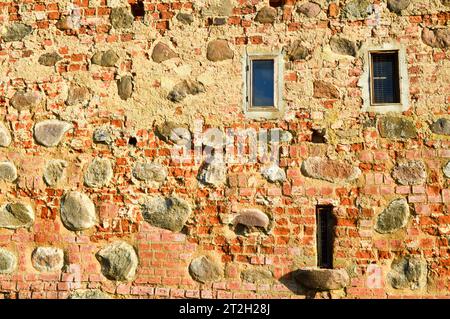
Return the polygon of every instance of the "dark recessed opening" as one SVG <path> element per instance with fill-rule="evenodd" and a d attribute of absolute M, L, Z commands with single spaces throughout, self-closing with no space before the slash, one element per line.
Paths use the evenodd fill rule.
<path fill-rule="evenodd" d="M 282 7 L 284 4 L 285 0 L 270 0 L 269 3 L 271 7 Z"/>
<path fill-rule="evenodd" d="M 325 129 L 313 129 L 312 132 L 311 142 L 314 143 L 326 143 L 327 141 L 325 136 L 326 132 Z"/>
<path fill-rule="evenodd" d="M 136 146 L 137 144 L 137 138 L 135 137 L 130 137 L 128 143 L 128 144 L 132 146 Z"/>
<path fill-rule="evenodd" d="M 399 58 L 397 51 L 390 51 L 386 52 L 371 52 L 371 93 L 372 104 L 400 103 Z"/>
<path fill-rule="evenodd" d="M 134 17 L 144 17 L 145 15 L 145 9 L 144 4 L 142 0 L 140 0 L 133 4 L 131 4 L 131 11 Z"/>
<path fill-rule="evenodd" d="M 330 205 L 320 205 L 316 207 L 316 225 L 317 247 L 318 263 L 318 267 L 322 268 L 326 268 L 330 269 L 333 268 L 333 247 L 334 235 L 335 219 L 332 212 L 334 207 Z"/>

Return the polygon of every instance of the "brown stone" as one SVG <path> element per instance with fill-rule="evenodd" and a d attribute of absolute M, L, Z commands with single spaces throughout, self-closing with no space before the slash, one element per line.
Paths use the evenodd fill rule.
<path fill-rule="evenodd" d="M 273 23 L 275 20 L 277 16 L 277 11 L 275 8 L 267 6 L 265 6 L 258 12 L 254 20 L 260 23 Z"/>
<path fill-rule="evenodd" d="M 69 16 L 63 16 L 65 17 L 61 17 L 61 19 L 56 23 L 56 27 L 60 30 L 63 31 L 75 29 L 75 26 L 71 17 Z"/>
<path fill-rule="evenodd" d="M 361 172 L 358 168 L 348 163 L 338 160 L 334 160 L 326 158 L 316 157 L 312 157 L 303 161 L 301 169 L 303 174 L 308 177 L 317 179 L 324 180 L 331 182 L 343 182 L 341 181 L 349 182 L 354 180 L 358 178 Z"/>
<path fill-rule="evenodd" d="M 268 227 L 270 222 L 269 217 L 264 213 L 258 209 L 246 209 L 242 211 L 234 218 L 233 223 L 235 225 L 239 224 L 244 225 L 248 227 L 261 227 L 267 230 Z"/>
<path fill-rule="evenodd" d="M 415 126 L 413 122 L 408 119 L 403 117 L 393 116 L 385 116 L 379 120 L 379 127 L 380 135 L 385 138 L 388 138 L 396 140 L 408 139 L 417 137 L 417 131 Z"/>
<path fill-rule="evenodd" d="M 133 90 L 133 84 L 132 77 L 130 76 L 125 76 L 118 80 L 117 82 L 118 90 L 118 94 L 122 100 L 126 100 L 130 98 L 132 96 Z"/>
<path fill-rule="evenodd" d="M 188 95 L 197 95 L 197 94 L 205 92 L 205 90 L 204 86 L 201 82 L 189 80 L 185 80 L 175 85 L 171 92 L 169 92 L 168 99 L 172 101 L 173 102 L 180 102 L 185 99 Z"/>
<path fill-rule="evenodd" d="M 430 126 L 431 131 L 435 134 L 444 135 L 450 136 L 450 119 L 445 118 L 441 118 L 437 120 L 431 125 Z"/>
<path fill-rule="evenodd" d="M 10 103 L 13 107 L 19 111 L 27 110 L 31 110 L 40 103 L 41 99 L 42 99 L 41 95 L 37 92 L 26 92 L 20 91 L 15 93 L 13 97 L 11 98 Z"/>
<path fill-rule="evenodd" d="M 223 270 L 221 266 L 209 256 L 200 256 L 191 261 L 189 268 L 189 272 L 193 279 L 202 283 L 213 282 L 218 281 L 223 275 Z"/>
<path fill-rule="evenodd" d="M 393 169 L 392 174 L 393 178 L 401 185 L 418 185 L 422 184 L 426 181 L 427 175 L 425 164 L 419 160 L 413 160 L 409 161 L 402 161 Z"/>
<path fill-rule="evenodd" d="M 320 291 L 342 289 L 348 286 L 350 279 L 348 273 L 343 269 L 301 269 L 297 271 L 295 278 L 298 283 L 307 288 Z"/>
<path fill-rule="evenodd" d="M 161 42 L 157 44 L 156 45 L 153 50 L 152 57 L 153 61 L 157 62 L 155 63 L 160 63 L 167 60 L 178 57 L 178 56 L 169 46 Z"/>
<path fill-rule="evenodd" d="M 344 55 L 355 56 L 356 56 L 357 47 L 355 43 L 354 42 L 344 38 L 337 36 L 333 36 L 330 41 L 330 46 L 332 51 L 338 54 Z"/>
<path fill-rule="evenodd" d="M 111 67 L 115 66 L 115 65 L 119 59 L 119 57 L 115 51 L 113 50 L 108 50 L 105 52 L 98 52 L 92 57 L 91 61 L 93 64 L 100 65 L 106 67 Z"/>
<path fill-rule="evenodd" d="M 287 49 L 287 55 L 289 59 L 289 60 L 293 61 L 302 60 L 306 59 L 309 55 L 309 51 L 306 47 L 301 44 L 301 41 L 297 40 L 296 39 Z"/>
<path fill-rule="evenodd" d="M 52 53 L 47 53 L 40 56 L 38 60 L 38 61 L 41 65 L 48 66 L 54 66 L 58 61 L 62 60 L 62 57 L 56 52 L 50 52 Z"/>
<path fill-rule="evenodd" d="M 448 27 L 444 28 L 432 29 L 425 27 L 423 30 L 422 35 L 422 39 L 425 44 L 432 47 L 444 49 L 450 47 L 450 28 Z"/>
<path fill-rule="evenodd" d="M 90 94 L 89 89 L 86 87 L 77 85 L 73 85 L 69 88 L 68 97 L 65 104 L 69 105 L 73 105 L 81 103 L 82 104 L 86 103 L 89 98 Z"/>
<path fill-rule="evenodd" d="M 178 21 L 183 22 L 181 23 L 189 25 L 193 23 L 194 19 L 195 18 L 191 15 L 193 14 L 185 13 L 178 13 L 176 17 Z"/>
<path fill-rule="evenodd" d="M 389 10 L 397 14 L 401 14 L 402 10 L 406 10 L 410 3 L 410 0 L 388 0 L 387 7 L 388 5 Z"/>
<path fill-rule="evenodd" d="M 112 8 L 110 18 L 111 24 L 114 28 L 119 29 L 126 29 L 131 28 L 134 20 L 134 18 L 131 14 L 129 9 L 124 7 L 115 7 L 117 8 Z"/>
<path fill-rule="evenodd" d="M 339 91 L 333 84 L 322 81 L 314 81 L 313 85 L 314 89 L 314 92 L 313 97 L 318 98 L 337 99 L 341 96 L 340 95 Z"/>
<path fill-rule="evenodd" d="M 311 18 L 315 17 L 319 15 L 321 11 L 321 6 L 313 2 L 308 2 L 299 6 L 297 10 L 298 12 L 310 18 Z"/>
<path fill-rule="evenodd" d="M 209 43 L 207 49 L 207 59 L 214 62 L 221 61 L 229 59 L 233 59 L 234 55 L 234 54 L 226 40 L 214 40 L 210 42 Z"/>

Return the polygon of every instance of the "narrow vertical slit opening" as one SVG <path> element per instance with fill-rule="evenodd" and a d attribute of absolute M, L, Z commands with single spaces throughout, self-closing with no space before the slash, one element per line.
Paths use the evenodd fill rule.
<path fill-rule="evenodd" d="M 316 225 L 317 247 L 318 267 L 322 268 L 333 269 L 333 252 L 334 232 L 335 220 L 332 212 L 334 207 L 330 205 L 320 205 L 316 207 Z"/>

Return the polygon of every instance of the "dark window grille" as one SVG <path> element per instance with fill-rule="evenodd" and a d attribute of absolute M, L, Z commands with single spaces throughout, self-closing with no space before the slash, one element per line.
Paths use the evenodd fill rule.
<path fill-rule="evenodd" d="M 383 52 L 371 53 L 371 64 L 372 70 L 371 74 L 372 104 L 400 103 L 400 92 L 399 71 L 398 52 Z"/>
<path fill-rule="evenodd" d="M 333 268 L 333 252 L 334 230 L 334 224 L 335 226 L 334 218 L 332 213 L 333 207 L 328 205 L 321 206 L 317 206 L 316 210 L 317 232 L 316 230 L 317 238 L 317 243 L 318 265 L 321 268 L 327 268 L 329 269 Z"/>

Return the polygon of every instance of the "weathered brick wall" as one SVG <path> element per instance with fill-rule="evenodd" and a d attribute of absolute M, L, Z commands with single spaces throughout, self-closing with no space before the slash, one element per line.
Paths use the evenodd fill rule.
<path fill-rule="evenodd" d="M 333 267 L 345 270 L 351 279 L 346 288 L 315 294 L 320 297 L 372 298 L 401 297 L 448 297 L 450 273 L 450 190 L 449 186 L 450 132 L 450 4 L 449 0 L 403 1 L 378 1 L 286 0 L 282 6 L 260 11 L 270 3 L 264 0 L 182 1 L 148 0 L 13 1 L 1 0 L 0 85 L 1 120 L 0 135 L 0 298 L 66 298 L 75 292 L 80 296 L 105 294 L 121 298 L 199 297 L 206 298 L 262 298 L 271 297 L 302 298 L 312 294 L 294 279 L 298 268 L 317 266 L 315 209 L 317 204 L 333 204 L 336 218 Z M 172 142 L 161 136 L 173 125 L 195 130 L 194 120 L 201 119 L 205 128 L 263 129 L 278 128 L 286 131 L 280 149 L 280 182 L 270 182 L 259 172 L 264 163 L 227 164 L 225 184 L 218 166 L 211 174 L 217 186 L 200 184 L 202 163 L 191 162 L 180 164 L 171 159 Z M 382 43 L 395 40 L 406 49 L 410 88 L 410 108 L 402 114 L 381 114 L 362 112 L 361 88 L 358 83 L 363 72 L 362 45 Z M 277 51 L 285 47 L 284 93 L 285 113 L 278 121 L 255 121 L 246 118 L 243 111 L 243 56 L 247 48 Z M 244 224 L 250 209 L 260 226 L 243 233 L 231 223 L 239 215 Z M 313 130 L 325 130 L 326 143 L 312 143 Z M 333 36 L 339 45 L 329 44 Z"/>

